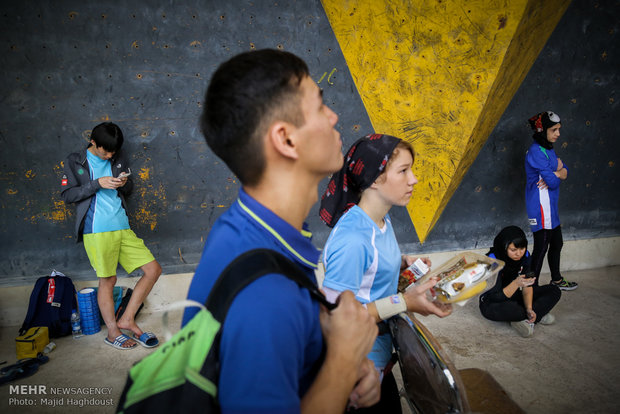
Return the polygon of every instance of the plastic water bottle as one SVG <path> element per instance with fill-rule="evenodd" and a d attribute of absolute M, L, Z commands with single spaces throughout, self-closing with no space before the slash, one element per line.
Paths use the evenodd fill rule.
<path fill-rule="evenodd" d="M 80 322 L 80 318 L 79 314 L 76 310 L 72 310 L 71 318 L 72 334 L 73 338 L 78 338 L 82 336 L 82 331 Z"/>
<path fill-rule="evenodd" d="M 56 344 L 54 342 L 50 342 L 44 347 L 43 354 L 46 355 L 50 353 L 50 352 L 56 348 Z"/>

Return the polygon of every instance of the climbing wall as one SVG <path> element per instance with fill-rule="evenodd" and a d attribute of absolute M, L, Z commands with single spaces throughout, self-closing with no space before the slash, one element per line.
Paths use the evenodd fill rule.
<path fill-rule="evenodd" d="M 432 2 L 389 2 L 400 6 L 375 10 L 377 2 L 360 2 L 354 13 L 368 18 L 337 28 L 334 18 L 356 2 L 343 2 L 339 10 L 329 1 L 138 1 L 103 0 L 98 2 L 30 0 L 8 1 L 0 4 L 0 71 L 0 144 L 0 285 L 28 282 L 54 268 L 78 278 L 94 278 L 82 246 L 73 238 L 74 211 L 60 200 L 62 162 L 69 153 L 85 147 L 92 127 L 108 119 L 122 127 L 131 159 L 135 190 L 128 203 L 132 228 L 143 238 L 167 273 L 194 270 L 212 222 L 234 201 L 240 184 L 203 141 L 197 125 L 206 84 L 218 64 L 239 52 L 269 47 L 290 51 L 307 60 L 313 80 L 324 90 L 326 103 L 338 113 L 340 130 L 346 148 L 362 134 L 389 127 L 414 142 L 418 155 L 414 169 L 422 181 L 415 191 L 414 207 L 391 210 L 397 236 L 406 251 L 434 251 L 487 246 L 497 230 L 507 223 L 527 226 L 522 197 L 522 159 L 531 137 L 525 121 L 533 113 L 550 108 L 562 115 L 564 132 L 558 152 L 571 168 L 571 178 L 562 187 L 561 201 L 565 239 L 619 235 L 617 177 L 618 143 L 616 137 L 619 2 L 574 0 L 563 13 L 564 2 L 544 2 L 544 8 L 530 11 L 533 2 L 493 2 L 436 1 L 430 11 L 419 4 Z M 307 218 L 317 246 L 322 246 L 330 230 L 319 221 L 316 206 Z M 377 53 L 390 64 L 387 73 L 376 68 L 360 75 L 360 63 Z M 549 39 L 528 43 L 526 35 L 516 50 L 505 44 L 519 32 L 538 31 Z M 434 110 L 415 117 L 404 111 L 424 98 Z M 351 57 L 350 43 L 341 41 L 346 33 L 366 36 Z M 429 72 L 436 71 L 442 83 L 459 79 L 462 90 L 439 87 Z M 495 74 L 487 71 L 493 62 L 479 60 L 489 47 L 498 58 Z M 460 123 L 447 138 L 434 129 L 436 119 L 448 128 Z M 473 70 L 446 75 L 448 61 Z M 417 66 L 426 70 L 416 86 L 411 70 Z M 428 17 L 441 3 L 446 11 L 436 19 Z M 437 137 L 437 151 L 431 151 L 428 137 Z M 463 153 L 452 156 L 457 139 Z M 373 100 L 367 94 L 384 91 Z M 406 32 L 416 43 L 402 37 Z M 404 74 L 394 81 L 392 73 Z M 402 50 L 407 45 L 418 49 Z"/>
<path fill-rule="evenodd" d="M 416 170 L 419 183 L 407 209 L 422 243 L 435 224 L 529 69 L 570 2 L 566 0 L 546 1 L 525 0 L 508 2 L 468 1 L 411 2 L 407 0 L 366 2 L 358 0 L 322 0 L 375 130 L 406 139 L 414 145 L 417 157 Z"/>
<path fill-rule="evenodd" d="M 2 88 L 0 139 L 5 147 L 1 154 L 2 211 L 1 215 L 2 255 L 0 274 L 29 277 L 55 267 L 67 272 L 93 276 L 81 244 L 76 244 L 73 236 L 74 206 L 66 206 L 60 197 L 62 166 L 65 156 L 86 146 L 92 127 L 105 120 L 117 123 L 123 130 L 131 159 L 135 189 L 128 202 L 131 225 L 168 272 L 192 270 L 199 259 L 204 240 L 215 219 L 236 199 L 239 183 L 222 162 L 209 151 L 198 129 L 198 118 L 209 77 L 220 62 L 240 52 L 262 48 L 273 48 L 295 52 L 309 62 L 312 76 L 324 90 L 326 102 L 334 108 L 349 108 L 350 112 L 341 114 L 339 128 L 349 140 L 372 129 L 320 2 L 241 2 L 219 1 L 139 2 L 108 1 L 92 2 L 68 1 L 4 1 L 1 6 Z"/>

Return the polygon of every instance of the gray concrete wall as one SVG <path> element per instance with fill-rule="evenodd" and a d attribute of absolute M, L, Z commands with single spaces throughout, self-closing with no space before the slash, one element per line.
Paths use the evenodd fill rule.
<path fill-rule="evenodd" d="M 118 123 L 126 135 L 126 148 L 132 155 L 136 191 L 129 201 L 130 219 L 137 234 L 145 239 L 166 273 L 191 272 L 198 261 L 205 238 L 214 221 L 236 197 L 239 182 L 207 148 L 196 125 L 209 76 L 220 62 L 239 52 L 257 48 L 281 48 L 300 55 L 308 62 L 313 79 L 322 80 L 327 103 L 341 116 L 338 127 L 346 147 L 372 128 L 320 1 L 134 1 L 105 0 L 97 2 L 32 0 L 27 2 L 5 1 L 0 8 L 1 35 L 0 140 L 4 147 L 0 155 L 0 284 L 30 282 L 56 268 L 78 280 L 94 276 L 82 247 L 71 237 L 74 214 L 59 198 L 61 162 L 67 154 L 84 146 L 91 127 L 106 119 Z M 616 0 L 577 0 L 572 3 L 424 244 L 420 244 L 405 209 L 393 209 L 393 221 L 403 250 L 425 253 L 487 248 L 498 230 L 511 223 L 527 228 L 523 194 L 523 158 L 531 137 L 525 120 L 538 111 L 552 109 L 562 115 L 563 133 L 559 154 L 570 168 L 570 179 L 563 184 L 560 202 L 565 241 L 576 241 L 620 236 L 618 173 L 620 149 L 617 132 L 620 5 Z M 318 246 L 322 246 L 330 230 L 319 221 L 315 207 L 308 218 Z M 332 73 L 329 84 L 323 75 Z"/>

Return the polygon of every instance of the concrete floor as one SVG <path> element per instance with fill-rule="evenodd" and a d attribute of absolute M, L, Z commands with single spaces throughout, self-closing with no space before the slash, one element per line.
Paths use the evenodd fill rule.
<path fill-rule="evenodd" d="M 533 337 L 527 339 L 519 337 L 508 324 L 487 321 L 480 316 L 475 299 L 462 307 L 457 307 L 449 318 L 423 317 L 419 318 L 440 342 L 458 369 L 474 367 L 488 370 L 519 405 L 528 413 L 618 413 L 620 386 L 620 325 L 615 317 L 620 310 L 620 266 L 590 270 L 564 272 L 564 276 L 581 284 L 576 291 L 564 292 L 561 300 L 553 311 L 557 318 L 557 324 L 550 326 L 537 326 Z M 9 384 L 46 386 L 47 395 L 17 394 L 16 387 L 0 386 L 0 412 L 21 413 L 73 412 L 112 413 L 125 383 L 127 372 L 131 365 L 151 352 L 143 348 L 120 352 L 104 344 L 104 330 L 100 333 L 76 339 L 69 337 L 54 339 L 58 347 L 49 355 L 50 359 L 35 375 Z M 0 328 L 0 362 L 15 363 L 15 339 L 18 326 Z M 159 334 L 162 339 L 161 312 L 145 312 L 137 318 L 140 325 Z M 67 395 L 51 395 L 51 391 L 61 387 L 71 387 Z M 173 325 L 180 321 L 180 312 L 171 315 Z M 550 277 L 543 273 L 540 280 L 545 284 Z M 87 387 L 94 387 L 86 391 L 98 393 L 89 395 L 81 393 Z M 147 306 L 144 310 L 161 308 Z"/>

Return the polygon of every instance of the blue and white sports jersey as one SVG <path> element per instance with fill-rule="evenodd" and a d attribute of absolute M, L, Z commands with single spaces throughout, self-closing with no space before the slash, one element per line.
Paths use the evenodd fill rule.
<path fill-rule="evenodd" d="M 558 211 L 559 189 L 562 180 L 553 173 L 557 170 L 558 164 L 557 155 L 553 149 L 546 149 L 534 142 L 529 149 L 526 155 L 525 161 L 526 181 L 526 188 L 525 195 L 528 218 L 532 233 L 544 229 L 552 229 L 560 225 L 560 221 Z M 547 188 L 538 188 L 538 182 L 542 179 L 546 182 Z M 564 163 L 564 167 L 568 169 Z"/>
<path fill-rule="evenodd" d="M 323 261 L 325 268 L 325 278 L 322 286 L 341 292 L 345 290 L 351 290 L 359 301 L 365 304 L 397 293 L 398 281 L 401 262 L 401 253 L 393 231 L 389 214 L 385 218 L 385 225 L 381 229 L 359 206 L 354 206 L 341 217 L 330 234 L 323 252 Z M 388 333 L 377 338 L 369 357 L 379 369 L 385 367 L 390 360 L 392 349 L 391 337 Z"/>
<path fill-rule="evenodd" d="M 128 218 L 116 189 L 108 189 L 100 188 L 92 198 L 88 213 L 85 218 L 83 234 L 98 233 L 128 229 L 130 228 Z M 104 160 L 91 153 L 90 151 L 86 151 L 90 175 L 92 180 L 107 176 L 112 176 L 111 164 L 109 160 Z"/>

